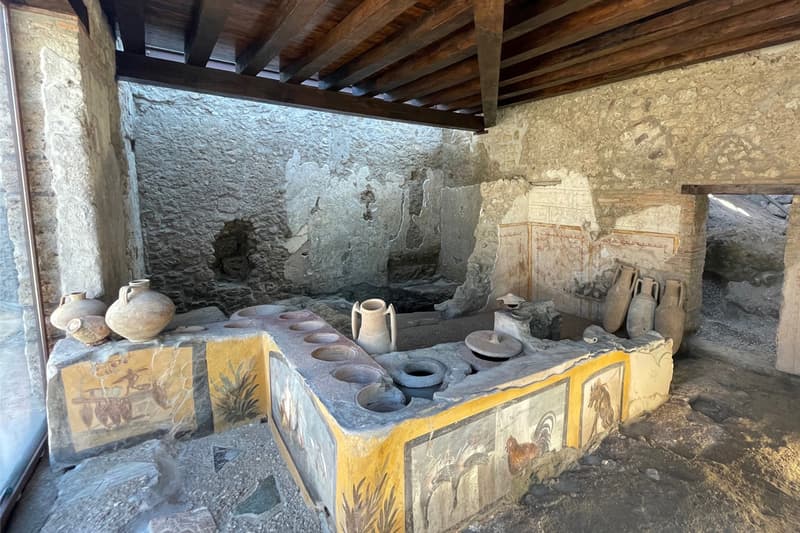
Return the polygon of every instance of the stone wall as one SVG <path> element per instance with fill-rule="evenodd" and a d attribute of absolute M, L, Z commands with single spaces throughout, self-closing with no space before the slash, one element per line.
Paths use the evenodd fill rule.
<path fill-rule="evenodd" d="M 109 302 L 115 300 L 118 287 L 141 273 L 141 243 L 136 241 L 137 215 L 130 200 L 131 187 L 119 122 L 120 113 L 114 63 L 114 44 L 97 0 L 85 2 L 89 11 L 91 31 L 87 32 L 74 17 L 28 8 L 14 8 L 11 12 L 11 25 L 25 141 L 27 169 L 32 191 L 34 219 L 45 310 L 49 313 L 58 303 L 61 293 L 84 290 Z"/>
<path fill-rule="evenodd" d="M 472 250 L 472 230 L 448 225 L 460 217 L 461 197 L 475 199 L 466 189 L 462 169 L 471 172 L 467 156 L 469 135 L 432 128 L 296 109 L 132 84 L 121 83 L 121 91 L 132 95 L 134 106 L 124 129 L 134 146 L 148 274 L 159 288 L 175 300 L 181 310 L 214 303 L 228 310 L 296 294 L 367 294 L 376 287 L 433 279 L 441 274 L 460 281 L 464 279 L 466 258 Z"/>
<path fill-rule="evenodd" d="M 482 209 L 475 235 L 478 240 L 467 267 L 467 281 L 443 308 L 451 315 L 482 308 L 494 294 L 515 287 L 533 297 L 554 297 L 573 312 L 597 319 L 615 261 L 630 262 L 658 278 L 671 277 L 683 279 L 687 284 L 688 327 L 698 325 L 705 240 L 706 198 L 680 195 L 681 184 L 795 181 L 800 174 L 800 155 L 795 147 L 800 134 L 800 43 L 775 47 L 501 110 L 497 126 L 473 141 L 473 151 L 480 160 Z M 512 262 L 521 254 L 528 257 L 519 268 Z"/>

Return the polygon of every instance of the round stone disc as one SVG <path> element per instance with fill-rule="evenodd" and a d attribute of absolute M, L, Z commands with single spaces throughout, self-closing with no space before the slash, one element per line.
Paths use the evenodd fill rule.
<path fill-rule="evenodd" d="M 497 359 L 508 359 L 518 354 L 522 351 L 522 344 L 517 340 L 505 334 L 498 333 L 490 330 L 480 330 L 471 333 L 466 337 L 465 342 L 468 347 L 473 351 L 486 357 Z"/>

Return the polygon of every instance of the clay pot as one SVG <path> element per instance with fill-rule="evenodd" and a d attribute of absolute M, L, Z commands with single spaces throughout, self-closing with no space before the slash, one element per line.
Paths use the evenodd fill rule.
<path fill-rule="evenodd" d="M 79 318 L 75 318 L 70 321 L 67 326 L 67 332 L 73 337 L 86 345 L 93 346 L 103 343 L 109 336 L 111 332 L 105 321 L 104 316 L 91 315 Z"/>
<path fill-rule="evenodd" d="M 644 277 L 637 280 L 633 298 L 628 311 L 626 327 L 629 337 L 633 339 L 640 336 L 653 329 L 655 312 L 659 290 L 659 283 L 652 278 Z"/>
<path fill-rule="evenodd" d="M 149 288 L 150 280 L 144 279 L 131 281 L 127 286 L 121 288 L 119 292 L 119 299 L 113 303 L 106 314 L 106 322 L 112 331 L 133 342 L 140 342 L 152 340 L 169 324 L 175 314 L 175 305 L 168 297 Z"/>
<path fill-rule="evenodd" d="M 366 351 L 370 354 L 380 354 L 396 350 L 397 327 L 396 320 L 396 315 L 393 305 L 386 306 L 385 302 L 380 299 L 369 299 L 360 304 L 356 302 L 352 309 L 351 316 L 353 339 Z M 387 327 L 386 318 L 389 314 L 391 331 Z M 359 314 L 360 316 L 360 328 L 359 325 Z"/>
<path fill-rule="evenodd" d="M 72 292 L 61 297 L 59 307 L 50 315 L 50 321 L 53 326 L 62 331 L 66 331 L 68 323 L 73 319 L 91 315 L 101 316 L 106 313 L 107 306 L 99 300 L 86 298 L 86 292 Z"/>
<path fill-rule="evenodd" d="M 666 280 L 665 285 L 662 291 L 660 302 L 655 312 L 654 327 L 663 337 L 672 339 L 673 343 L 673 354 L 677 353 L 683 338 L 686 313 L 684 307 L 684 286 L 682 281 L 678 280 Z"/>
<path fill-rule="evenodd" d="M 612 333 L 617 331 L 623 326 L 633 294 L 634 287 L 638 274 L 638 270 L 633 267 L 625 265 L 619 265 L 615 274 L 614 281 L 605 298 L 605 305 L 603 319 L 603 327 L 607 332 Z"/>

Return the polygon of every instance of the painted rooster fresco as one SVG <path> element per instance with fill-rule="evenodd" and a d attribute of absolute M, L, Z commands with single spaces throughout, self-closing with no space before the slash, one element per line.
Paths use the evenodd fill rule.
<path fill-rule="evenodd" d="M 532 442 L 519 443 L 513 435 L 509 436 L 506 445 L 506 449 L 509 472 L 513 475 L 519 474 L 535 459 L 548 452 L 550 448 L 550 443 L 555 424 L 555 415 L 551 412 L 547 412 L 539 421 L 532 435 Z"/>

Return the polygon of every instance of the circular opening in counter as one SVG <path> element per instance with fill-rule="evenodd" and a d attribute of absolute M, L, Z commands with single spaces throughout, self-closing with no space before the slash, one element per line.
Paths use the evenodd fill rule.
<path fill-rule="evenodd" d="M 300 319 L 304 318 L 308 316 L 308 311 L 293 311 L 289 312 L 280 314 L 278 318 L 282 320 L 293 320 Z"/>
<path fill-rule="evenodd" d="M 444 367 L 440 362 L 433 359 L 413 359 L 403 363 L 397 376 L 397 382 L 405 387 L 412 388 L 417 388 L 432 387 L 441 384 L 444 378 Z"/>
<path fill-rule="evenodd" d="M 381 413 L 385 413 L 397 411 L 405 407 L 409 401 L 405 394 L 397 388 L 393 386 L 381 383 L 373 383 L 360 390 L 356 396 L 356 400 L 359 406 L 370 411 Z"/>
<path fill-rule="evenodd" d="M 367 384 L 379 382 L 384 375 L 381 371 L 371 366 L 360 364 L 348 364 L 340 367 L 332 372 L 333 377 L 340 381 L 359 384 Z"/>
<path fill-rule="evenodd" d="M 272 305 L 268 304 L 266 305 L 259 305 L 245 308 L 238 311 L 233 314 L 233 317 L 261 317 L 274 315 L 280 313 L 285 310 L 285 307 L 280 305 Z"/>
<path fill-rule="evenodd" d="M 173 332 L 176 333 L 195 333 L 205 331 L 207 327 L 201 326 L 196 325 L 194 326 L 185 326 L 176 328 Z"/>
<path fill-rule="evenodd" d="M 326 326 L 326 322 L 319 320 L 311 320 L 297 323 L 290 326 L 289 329 L 293 331 L 311 331 L 315 330 L 320 329 Z"/>
<path fill-rule="evenodd" d="M 356 350 L 351 347 L 343 345 L 336 345 L 317 348 L 311 352 L 312 357 L 316 359 L 331 362 L 346 361 L 355 358 L 357 354 Z"/>
<path fill-rule="evenodd" d="M 308 343 L 315 344 L 329 344 L 335 342 L 340 339 L 340 335 L 333 333 L 313 333 L 304 337 L 304 341 Z"/>
<path fill-rule="evenodd" d="M 236 320 L 225 323 L 224 326 L 226 328 L 254 328 L 255 326 L 253 320 Z"/>

